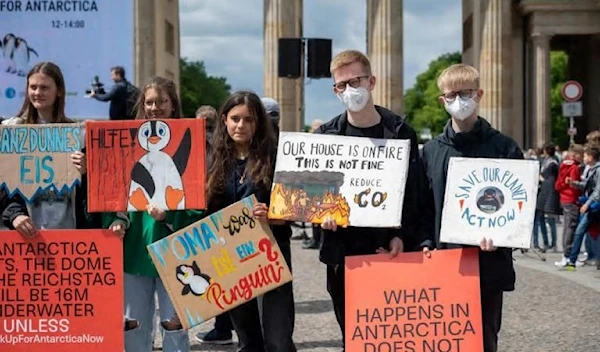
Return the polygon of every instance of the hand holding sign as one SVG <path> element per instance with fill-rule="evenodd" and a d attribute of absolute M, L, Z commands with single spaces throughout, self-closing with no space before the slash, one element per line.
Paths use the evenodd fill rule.
<path fill-rule="evenodd" d="M 13 220 L 12 224 L 15 229 L 22 235 L 27 238 L 32 238 L 37 236 L 38 232 L 32 220 L 29 216 L 25 215 L 19 215 Z"/>
<path fill-rule="evenodd" d="M 261 221 L 267 221 L 268 219 L 267 214 L 268 216 L 268 207 L 266 204 L 262 203 L 258 203 L 254 205 L 253 210 L 253 216 L 257 219 Z"/>
<path fill-rule="evenodd" d="M 82 175 L 86 174 L 87 170 L 86 163 L 86 158 L 85 154 L 79 151 L 72 154 L 71 155 L 71 161 L 75 167 L 81 174 Z"/>

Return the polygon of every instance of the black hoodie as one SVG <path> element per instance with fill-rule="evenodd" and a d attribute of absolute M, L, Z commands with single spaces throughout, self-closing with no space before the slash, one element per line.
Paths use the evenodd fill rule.
<path fill-rule="evenodd" d="M 459 248 L 464 246 L 456 244 L 441 243 L 439 239 L 443 204 L 447 178 L 448 163 L 451 157 L 465 157 L 490 158 L 523 159 L 523 154 L 515 141 L 496 130 L 483 118 L 479 117 L 474 127 L 471 131 L 463 133 L 455 133 L 451 126 L 451 119 L 446 125 L 442 134 L 424 145 L 422 159 L 430 186 L 430 190 L 435 211 L 435 238 L 429 238 L 430 246 L 439 249 Z M 515 275 L 512 261 L 512 248 L 500 248 L 495 251 L 489 252 L 479 251 L 481 287 L 509 291 L 514 290 Z"/>

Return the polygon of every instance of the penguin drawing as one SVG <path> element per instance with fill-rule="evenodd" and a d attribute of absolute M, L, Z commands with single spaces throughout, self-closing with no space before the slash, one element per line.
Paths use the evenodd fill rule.
<path fill-rule="evenodd" d="M 187 265 L 179 265 L 176 269 L 176 276 L 178 280 L 183 286 L 182 295 L 186 295 L 191 293 L 197 296 L 203 296 L 213 281 L 208 275 L 202 273 L 195 260 L 191 266 Z"/>
<path fill-rule="evenodd" d="M 139 145 L 147 152 L 135 163 L 131 173 L 131 181 L 128 196 L 128 211 L 145 211 L 148 204 L 152 204 L 163 210 L 181 210 L 185 208 L 185 193 L 183 187 L 182 176 L 186 169 L 191 151 L 191 132 L 189 128 L 185 132 L 178 148 L 172 157 L 166 153 L 162 151 L 169 143 L 171 138 L 171 132 L 169 126 L 166 122 L 158 120 L 151 120 L 141 124 L 137 137 Z"/>
<path fill-rule="evenodd" d="M 15 65 L 15 71 L 18 76 L 25 77 L 29 69 L 29 65 L 31 57 L 30 54 L 32 53 L 39 57 L 38 53 L 32 48 L 28 44 L 23 38 L 17 37 L 15 40 L 13 55 L 13 61 Z"/>
<path fill-rule="evenodd" d="M 11 33 L 7 33 L 2 40 L 2 53 L 4 64 L 6 68 L 5 71 L 12 74 L 17 72 L 15 63 L 13 58 L 15 49 L 16 41 L 16 36 Z"/>

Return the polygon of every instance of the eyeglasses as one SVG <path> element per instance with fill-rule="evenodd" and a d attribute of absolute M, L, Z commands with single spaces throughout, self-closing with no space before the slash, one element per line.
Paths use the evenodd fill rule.
<path fill-rule="evenodd" d="M 165 106 L 169 101 L 169 99 L 163 99 L 158 101 L 154 101 L 148 100 L 144 101 L 144 106 L 147 108 L 151 108 L 155 105 L 160 108 Z"/>
<path fill-rule="evenodd" d="M 451 102 L 455 100 L 458 95 L 462 99 L 468 99 L 472 97 L 474 92 L 478 91 L 476 90 L 478 89 L 463 89 L 465 90 L 457 91 L 453 91 L 442 94 L 442 95 L 446 101 Z"/>
<path fill-rule="evenodd" d="M 371 76 L 359 76 L 348 80 L 335 83 L 333 86 L 335 92 L 340 93 L 344 92 L 347 86 L 349 84 L 352 88 L 356 88 L 360 87 L 361 79 L 369 78 Z"/>

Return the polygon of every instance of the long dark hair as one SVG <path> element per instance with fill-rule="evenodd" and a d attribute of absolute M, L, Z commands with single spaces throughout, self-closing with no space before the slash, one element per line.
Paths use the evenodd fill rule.
<path fill-rule="evenodd" d="M 27 76 L 25 92 L 25 99 L 21 108 L 17 116 L 25 119 L 25 124 L 34 124 L 38 123 L 39 115 L 37 110 L 33 105 L 29 97 L 29 80 L 32 75 L 38 73 L 42 73 L 53 79 L 57 88 L 57 95 L 53 106 L 52 121 L 54 123 L 68 123 L 72 121 L 65 116 L 65 101 L 66 91 L 64 77 L 59 67 L 55 64 L 51 62 L 40 62 L 33 67 L 29 72 Z"/>
<path fill-rule="evenodd" d="M 229 135 L 224 121 L 231 109 L 242 104 L 247 106 L 255 120 L 255 132 L 250 142 L 247 169 L 248 175 L 256 185 L 270 190 L 273 174 L 275 160 L 276 144 L 273 128 L 260 99 L 255 93 L 247 91 L 238 91 L 229 97 L 220 110 L 213 135 L 212 150 L 210 157 L 210 166 L 208 171 L 207 184 L 208 201 L 210 202 L 212 197 L 224 193 L 226 175 L 228 170 L 235 166 L 236 154 L 236 148 L 235 143 Z"/>
<path fill-rule="evenodd" d="M 180 100 L 177 93 L 177 88 L 175 84 L 172 80 L 162 77 L 157 76 L 145 85 L 141 91 L 137 102 L 135 105 L 135 109 L 137 110 L 136 119 L 146 119 L 144 105 L 146 93 L 151 88 L 155 89 L 159 95 L 166 93 L 170 98 L 173 109 L 171 118 L 180 118 L 182 115 Z"/>

